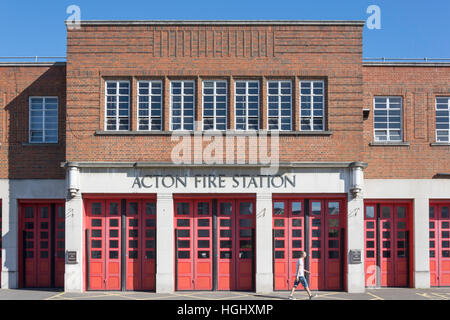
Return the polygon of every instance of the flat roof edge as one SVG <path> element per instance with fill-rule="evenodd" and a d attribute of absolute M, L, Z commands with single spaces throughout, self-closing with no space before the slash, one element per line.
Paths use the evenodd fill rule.
<path fill-rule="evenodd" d="M 90 26 L 113 25 L 124 26 L 131 25 L 129 26 L 140 25 L 338 25 L 365 26 L 365 20 L 84 20 L 79 22 L 81 26 Z M 67 27 L 75 22 L 66 20 L 65 23 Z"/>
<path fill-rule="evenodd" d="M 67 62 L 59 62 L 0 62 L 0 67 L 38 67 L 57 66 L 65 66 Z"/>
<path fill-rule="evenodd" d="M 450 67 L 450 62 L 364 62 L 361 64 L 365 67 L 377 67 L 381 66 L 388 67 Z"/>

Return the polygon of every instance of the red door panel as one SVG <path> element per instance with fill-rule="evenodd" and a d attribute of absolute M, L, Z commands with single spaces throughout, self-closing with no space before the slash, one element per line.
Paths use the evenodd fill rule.
<path fill-rule="evenodd" d="M 218 200 L 217 233 L 218 240 L 217 241 L 218 252 L 217 265 L 218 274 L 217 285 L 218 290 L 233 290 L 236 276 L 234 271 L 235 263 L 234 247 L 235 237 L 234 219 L 233 218 L 235 214 L 235 208 L 234 201 L 230 200 Z"/>
<path fill-rule="evenodd" d="M 403 202 L 373 202 L 367 201 L 365 204 L 365 248 L 366 286 L 373 287 L 378 285 L 384 287 L 404 287 L 408 286 L 409 280 L 409 257 L 411 239 L 410 232 L 410 203 Z M 379 283 L 377 283 L 377 277 L 379 277 Z"/>
<path fill-rule="evenodd" d="M 254 242 L 255 216 L 255 205 L 254 201 L 246 200 L 236 200 L 236 228 L 235 226 L 236 234 L 235 251 L 236 271 L 237 281 L 235 290 L 251 290 L 253 287 L 253 280 Z"/>
<path fill-rule="evenodd" d="M 305 199 L 297 198 L 290 199 L 273 199 L 273 206 L 274 287 L 275 290 L 287 290 L 293 287 L 296 274 L 296 263 L 301 251 L 306 251 L 308 255 L 309 269 L 309 284 L 312 289 L 322 289 L 335 290 L 341 288 L 342 265 L 341 235 L 344 213 L 344 201 L 339 199 L 309 199 L 308 230 L 306 227 L 304 209 Z M 308 243 L 308 247 L 304 247 Z"/>
<path fill-rule="evenodd" d="M 430 266 L 431 286 L 450 286 L 450 202 L 438 202 L 430 204 L 430 248 Z"/>
<path fill-rule="evenodd" d="M 142 203 L 142 229 L 141 233 L 142 243 L 141 245 L 142 249 L 140 254 L 141 258 L 141 273 L 140 290 L 155 290 L 156 272 L 156 201 L 143 200 Z"/>
<path fill-rule="evenodd" d="M 215 279 L 218 290 L 252 290 L 254 281 L 254 253 L 255 203 L 253 199 L 249 200 L 241 199 L 237 200 L 221 197 L 215 200 L 211 197 L 202 198 L 198 197 L 192 199 L 178 199 L 174 200 L 176 247 L 176 290 L 213 290 Z M 217 267 L 217 278 L 214 279 L 214 261 Z M 213 249 L 213 239 L 216 239 L 216 247 Z M 213 217 L 217 221 L 213 229 Z M 213 216 L 213 208 L 217 215 Z"/>
<path fill-rule="evenodd" d="M 21 203 L 19 211 L 20 215 L 19 220 L 20 229 L 19 230 L 21 237 L 19 243 L 23 249 L 20 254 L 21 259 L 20 263 L 21 273 L 21 286 L 26 287 L 37 287 L 46 288 L 54 286 L 57 287 L 63 287 L 64 283 L 65 245 L 64 240 L 65 236 L 64 231 L 65 218 L 64 205 L 59 203 L 54 204 L 50 203 L 36 202 L 38 203 Z M 54 262 L 54 269 L 51 268 Z"/>
<path fill-rule="evenodd" d="M 194 259 L 193 255 L 194 251 L 193 240 L 194 227 L 193 210 L 193 201 L 182 201 L 178 201 L 174 203 L 175 209 L 175 236 L 176 244 L 175 242 L 176 250 L 176 270 L 177 290 L 194 290 Z"/>

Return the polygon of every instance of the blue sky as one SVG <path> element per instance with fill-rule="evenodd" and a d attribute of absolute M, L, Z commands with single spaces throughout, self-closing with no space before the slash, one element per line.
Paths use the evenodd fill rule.
<path fill-rule="evenodd" d="M 100 0 L 42 0 L 38 1 L 10 0 L 3 0 L 0 6 L 0 56 L 66 56 L 66 30 L 64 21 L 69 15 L 65 13 L 68 6 L 74 4 L 81 8 L 81 20 L 150 20 L 154 19 L 215 20 L 256 20 L 260 19 L 303 20 L 366 20 L 371 15 L 366 12 L 369 5 L 378 5 L 381 10 L 381 30 L 370 30 L 365 26 L 363 37 L 363 57 L 424 58 L 450 58 L 450 0 L 386 0 L 382 1 L 372 0 L 245 0 L 128 0 L 124 1 Z"/>

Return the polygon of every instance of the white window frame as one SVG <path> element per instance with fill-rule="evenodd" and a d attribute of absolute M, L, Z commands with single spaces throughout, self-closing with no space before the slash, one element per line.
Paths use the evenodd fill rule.
<path fill-rule="evenodd" d="M 212 118 L 210 117 L 205 117 L 204 111 L 205 111 L 205 89 L 204 82 L 214 82 L 213 90 L 213 94 L 207 96 L 213 96 L 213 107 L 214 111 L 213 120 L 213 129 L 209 129 L 206 131 L 226 131 L 228 127 L 228 84 L 227 80 L 222 80 L 212 79 L 210 80 L 203 80 L 202 83 L 202 131 L 205 131 L 204 127 L 206 126 L 204 122 L 205 118 Z M 224 94 L 218 95 L 216 90 L 217 88 L 216 83 L 225 83 L 225 89 L 226 91 L 224 95 L 225 97 L 225 129 L 217 129 L 217 100 L 216 102 L 217 96 L 222 96 Z"/>
<path fill-rule="evenodd" d="M 325 80 L 300 80 L 299 83 L 299 131 L 311 132 L 314 131 L 318 132 L 322 132 L 326 130 L 326 120 L 325 97 L 325 92 L 326 94 L 325 85 Z M 315 108 L 314 107 L 314 97 L 321 96 L 322 98 L 321 108 L 322 110 L 322 124 L 321 122 L 322 129 L 314 129 L 314 118 L 320 118 L 320 116 L 315 116 L 314 113 Z M 311 98 L 310 102 L 311 106 L 311 112 L 309 116 L 302 116 L 302 96 L 310 96 Z M 302 83 L 311 83 L 311 93 L 308 95 L 304 95 L 301 91 L 302 87 Z M 320 95 L 314 93 L 314 83 L 322 83 L 322 94 Z M 302 129 L 302 118 L 309 118 L 309 124 L 311 129 Z"/>
<path fill-rule="evenodd" d="M 450 100 L 450 96 L 437 96 L 435 99 L 435 136 L 436 140 L 434 140 L 438 143 L 450 143 Z M 437 112 L 443 112 L 443 113 L 447 112 L 447 115 L 446 115 L 449 119 L 447 123 L 448 128 L 446 129 L 438 129 L 437 126 L 437 117 L 438 119 Z M 438 109 L 438 99 L 447 99 L 447 109 Z M 438 140 L 438 131 L 447 131 L 447 140 Z M 441 117 L 445 117 L 445 115 L 441 115 L 443 116 L 438 116 Z"/>
<path fill-rule="evenodd" d="M 234 81 L 234 117 L 235 115 L 234 124 L 234 130 L 239 131 L 258 131 L 260 128 L 260 110 L 261 106 L 260 91 L 260 81 L 258 80 L 250 80 L 240 79 Z M 246 112 L 245 119 L 245 129 L 237 129 L 237 110 L 236 106 L 237 102 L 236 98 L 237 96 L 236 92 L 237 88 L 237 83 L 239 82 L 245 82 L 246 84 L 245 89 L 246 93 L 245 94 L 246 100 L 245 104 L 246 104 L 245 108 Z M 258 114 L 257 116 L 253 116 L 250 118 L 257 118 L 258 123 L 257 125 L 257 129 L 249 129 L 248 102 L 249 104 L 248 99 L 249 95 L 248 91 L 249 89 L 248 84 L 251 83 L 257 83 L 258 85 L 258 92 L 257 94 L 253 94 L 250 96 L 257 96 L 258 98 Z M 241 117 L 243 116 L 238 116 Z"/>
<path fill-rule="evenodd" d="M 130 110 L 131 85 L 129 80 L 105 80 L 105 99 L 104 106 L 105 110 L 104 126 L 105 131 L 130 131 L 130 117 L 131 119 Z M 117 83 L 117 91 L 115 95 L 116 99 L 116 116 L 115 114 L 116 122 L 116 129 L 114 130 L 107 128 L 107 122 L 108 118 L 112 118 L 107 115 L 107 110 L 108 96 L 112 96 L 107 94 L 107 87 L 108 83 Z M 119 130 L 120 124 L 120 118 L 126 118 L 123 116 L 119 116 L 119 104 L 118 97 L 123 96 L 119 93 L 120 87 L 120 83 L 128 83 L 128 106 L 127 125 L 127 129 Z"/>
<path fill-rule="evenodd" d="M 293 85 L 291 80 L 268 80 L 266 84 L 267 96 L 267 117 L 266 126 L 267 130 L 272 131 L 292 131 L 293 125 L 292 117 L 293 111 L 292 95 L 293 91 Z M 269 115 L 269 96 L 278 96 L 278 129 L 269 129 L 269 119 L 275 117 Z M 281 97 L 287 95 L 281 93 L 281 83 L 290 83 L 290 89 L 291 93 L 289 94 L 290 100 L 290 116 L 281 116 Z M 269 94 L 269 83 L 278 83 L 278 94 Z M 282 118 L 287 118 L 290 117 L 290 129 L 282 129 Z"/>
<path fill-rule="evenodd" d="M 196 94 L 195 81 L 193 80 L 171 80 L 170 83 L 170 130 L 173 131 L 195 131 L 195 126 L 196 106 Z M 192 130 L 188 130 L 184 129 L 184 98 L 185 94 L 183 93 L 184 91 L 184 83 L 192 83 L 193 85 L 193 116 L 192 114 L 193 120 L 193 128 Z M 172 114 L 173 108 L 172 109 L 173 103 L 172 86 L 174 82 L 180 82 L 182 83 L 181 90 L 181 123 L 181 128 L 180 129 L 176 129 L 174 130 L 172 126 L 173 125 L 172 121 L 173 113 Z"/>
<path fill-rule="evenodd" d="M 163 84 L 161 80 L 138 80 L 137 85 L 137 131 L 162 131 L 163 125 Z M 148 116 L 140 116 L 141 107 L 140 96 L 144 96 L 148 97 Z M 153 107 L 152 109 L 153 97 L 158 96 L 160 97 L 160 116 L 152 116 Z M 148 89 L 150 93 L 146 94 L 141 94 L 140 91 L 142 83 L 148 83 L 149 85 Z M 158 94 L 152 94 L 153 84 L 159 83 L 161 92 L 162 93 Z M 144 120 L 147 119 L 149 124 L 148 125 L 148 129 L 140 129 L 140 120 Z M 152 120 L 158 118 L 160 119 L 160 124 L 159 129 L 154 129 Z"/>
<path fill-rule="evenodd" d="M 403 130 L 403 109 L 404 111 L 403 97 L 401 96 L 374 96 L 373 99 L 373 134 L 374 140 L 375 142 L 396 143 L 402 142 L 404 141 Z M 386 117 L 389 118 L 389 112 L 390 100 L 391 98 L 400 99 L 400 129 L 396 128 L 389 128 L 389 119 L 387 120 L 388 128 L 378 129 L 375 128 L 375 110 L 376 112 L 375 105 L 375 100 L 378 98 L 386 98 L 387 113 Z M 376 131 L 387 131 L 387 140 L 378 140 L 376 135 Z M 392 131 L 397 131 L 400 130 L 400 140 L 391 140 L 389 132 Z"/>
<path fill-rule="evenodd" d="M 59 100 L 58 96 L 29 96 L 29 107 L 28 105 L 29 112 L 29 122 L 28 139 L 29 143 L 36 144 L 57 144 L 59 139 Z M 47 129 L 45 127 L 46 123 L 45 122 L 45 116 L 46 108 L 45 110 L 46 103 L 46 99 L 56 99 L 56 141 L 47 141 L 45 138 L 45 133 Z M 42 141 L 31 141 L 32 123 L 32 115 L 31 100 L 33 99 L 42 99 Z"/>

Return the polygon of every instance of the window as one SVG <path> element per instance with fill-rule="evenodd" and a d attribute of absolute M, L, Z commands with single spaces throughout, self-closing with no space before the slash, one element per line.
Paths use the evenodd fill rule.
<path fill-rule="evenodd" d="M 268 111 L 268 130 L 280 130 L 287 131 L 292 130 L 292 89 L 291 81 L 268 81 L 267 85 Z"/>
<path fill-rule="evenodd" d="M 171 108 L 171 130 L 194 130 L 194 81 L 171 81 L 171 98 L 170 102 Z"/>
<path fill-rule="evenodd" d="M 259 81 L 235 81 L 235 130 L 259 130 Z"/>
<path fill-rule="evenodd" d="M 129 81 L 106 81 L 106 97 L 105 101 L 106 105 L 106 121 L 105 126 L 107 131 L 116 131 L 129 130 L 129 97 L 130 85 Z"/>
<path fill-rule="evenodd" d="M 226 130 L 227 126 L 227 81 L 203 81 L 203 130 Z"/>
<path fill-rule="evenodd" d="M 305 131 L 321 131 L 325 130 L 325 121 L 324 114 L 325 110 L 324 103 L 324 81 L 300 81 L 300 130 Z"/>
<path fill-rule="evenodd" d="M 375 141 L 402 141 L 402 97 L 374 97 L 374 125 Z"/>
<path fill-rule="evenodd" d="M 162 130 L 162 81 L 138 81 L 138 130 L 149 131 L 158 130 Z"/>
<path fill-rule="evenodd" d="M 449 122 L 450 114 L 450 97 L 437 97 L 436 100 L 436 142 L 450 142 L 449 136 L 450 128 L 450 120 Z"/>
<path fill-rule="evenodd" d="M 29 97 L 29 143 L 58 143 L 58 97 Z"/>

